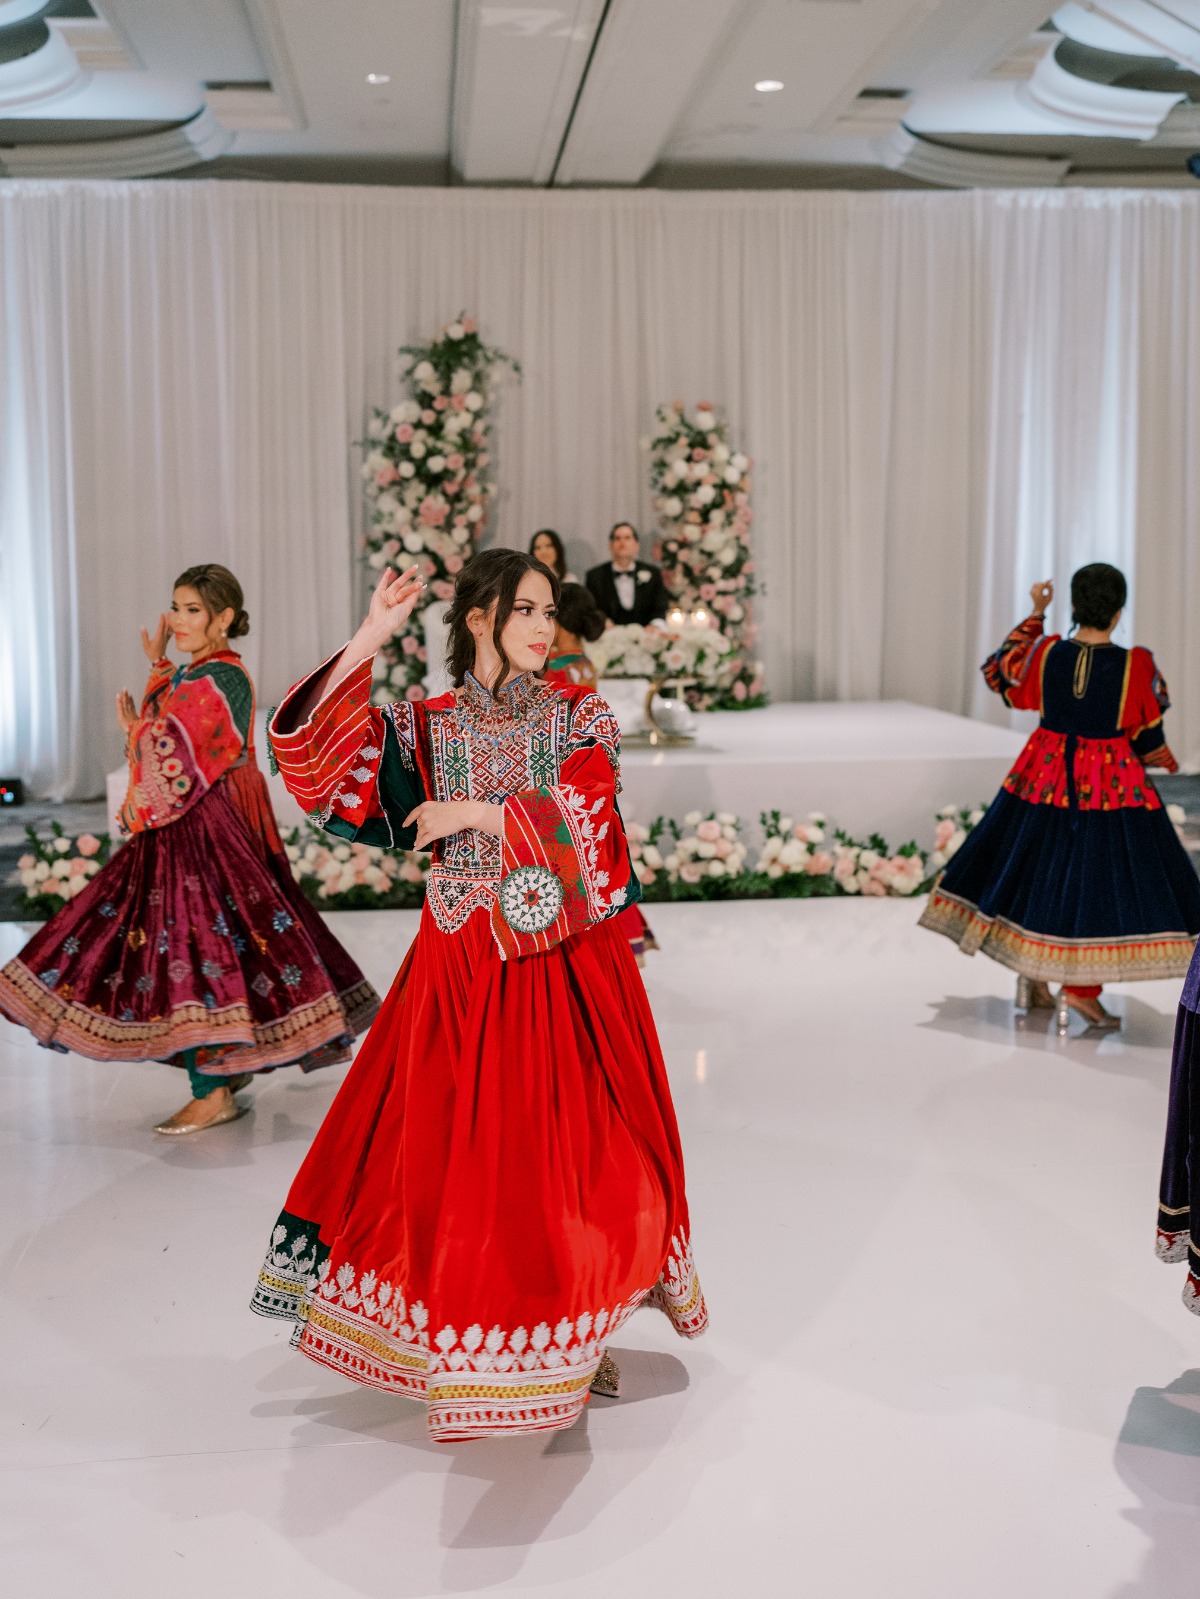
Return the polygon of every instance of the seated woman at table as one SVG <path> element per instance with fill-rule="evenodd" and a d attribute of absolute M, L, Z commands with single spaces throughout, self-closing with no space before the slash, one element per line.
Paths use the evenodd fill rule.
<path fill-rule="evenodd" d="M 920 924 L 953 939 L 965 954 L 981 951 L 1019 973 L 1018 1004 L 1034 1008 L 1055 1006 L 1047 982 L 1059 980 L 1058 1025 L 1065 1032 L 1072 1009 L 1097 1029 L 1120 1026 L 1099 1000 L 1103 982 L 1183 977 L 1200 927 L 1200 883 L 1146 769 L 1178 770 L 1162 729 L 1169 694 L 1150 650 L 1111 642 L 1126 599 L 1126 579 L 1113 566 L 1095 562 L 1075 572 L 1071 585 L 1074 636 L 1044 635 L 1043 620 L 1054 593 L 1050 581 L 1032 586 L 1033 609 L 982 667 L 986 682 L 1011 708 L 1037 711 L 1042 719 L 1000 791 L 934 886 Z"/>

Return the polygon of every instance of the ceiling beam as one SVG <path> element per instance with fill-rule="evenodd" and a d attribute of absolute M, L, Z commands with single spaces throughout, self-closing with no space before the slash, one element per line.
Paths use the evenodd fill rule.
<path fill-rule="evenodd" d="M 636 184 L 654 167 L 690 94 L 734 17 L 742 8 L 743 0 L 612 0 L 581 92 L 554 180 L 558 184 Z"/>
<path fill-rule="evenodd" d="M 507 5 L 484 0 L 459 0 L 451 129 L 451 159 L 454 172 L 463 182 L 544 185 L 551 180 L 606 7 L 605 0 L 560 0 L 557 5 Z"/>

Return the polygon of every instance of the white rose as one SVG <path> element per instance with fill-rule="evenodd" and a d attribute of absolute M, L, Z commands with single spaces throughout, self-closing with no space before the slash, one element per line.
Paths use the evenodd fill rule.
<path fill-rule="evenodd" d="M 456 321 L 448 326 L 446 330 L 446 334 L 447 338 L 457 341 L 464 337 L 464 329 L 461 323 Z"/>
<path fill-rule="evenodd" d="M 380 440 L 384 437 L 385 426 L 384 421 L 378 416 L 374 416 L 369 423 L 368 428 L 368 437 L 373 440 Z"/>
<path fill-rule="evenodd" d="M 702 506 L 711 503 L 715 496 L 715 488 L 710 484 L 702 484 L 696 492 L 694 497 L 698 504 Z"/>
<path fill-rule="evenodd" d="M 694 810 L 686 814 L 683 819 L 685 826 L 693 827 L 699 824 L 704 818 L 701 812 Z"/>
<path fill-rule="evenodd" d="M 467 519 L 472 522 L 478 521 L 482 515 L 482 510 L 480 506 L 476 505 L 472 505 L 466 513 Z"/>
<path fill-rule="evenodd" d="M 729 447 L 720 441 L 714 448 L 713 453 L 713 461 L 719 465 L 729 462 L 730 456 Z"/>
<path fill-rule="evenodd" d="M 418 440 L 414 440 L 410 445 L 410 453 L 412 457 L 418 460 L 424 458 L 427 452 L 425 444 Z"/>
<path fill-rule="evenodd" d="M 424 380 L 435 376 L 435 370 L 432 364 L 427 360 L 419 363 L 414 370 L 413 376 L 419 380 Z"/>
<path fill-rule="evenodd" d="M 470 369 L 464 367 L 455 371 L 452 376 L 450 386 L 450 391 L 452 395 L 464 394 L 471 390 L 472 384 L 472 374 Z"/>
<path fill-rule="evenodd" d="M 68 854 L 71 848 L 71 844 L 69 840 L 62 837 L 57 837 L 53 842 L 52 847 L 56 854 L 63 855 Z"/>
<path fill-rule="evenodd" d="M 348 846 L 344 844 L 337 844 L 331 851 L 332 858 L 336 861 L 340 862 L 344 862 L 350 859 L 351 852 Z"/>
<path fill-rule="evenodd" d="M 476 391 L 472 390 L 467 393 L 465 403 L 468 410 L 473 412 L 477 412 L 482 408 L 483 402 L 482 396 Z"/>
<path fill-rule="evenodd" d="M 400 463 L 398 470 L 401 477 L 407 479 L 413 477 L 416 469 L 411 460 L 405 460 Z"/>
<path fill-rule="evenodd" d="M 80 875 L 70 879 L 63 885 L 70 897 L 75 897 L 86 889 L 88 885 L 88 879 L 84 876 Z"/>
<path fill-rule="evenodd" d="M 440 473 L 445 470 L 446 462 L 445 457 L 439 454 L 428 457 L 427 466 L 427 470 L 432 473 Z"/>
<path fill-rule="evenodd" d="M 716 847 L 715 843 L 705 841 L 701 841 L 695 847 L 695 852 L 698 857 L 704 859 L 713 859 L 716 854 Z"/>
<path fill-rule="evenodd" d="M 407 414 L 407 409 L 409 402 L 403 402 L 393 407 L 389 413 L 388 418 L 393 427 L 401 424 L 408 420 Z"/>
<path fill-rule="evenodd" d="M 27 890 L 33 889 L 38 880 L 36 873 L 33 869 L 28 869 L 20 873 L 20 880 L 23 887 Z"/>
<path fill-rule="evenodd" d="M 452 531 L 451 536 L 455 543 L 459 545 L 464 545 L 468 543 L 470 539 L 470 532 L 468 528 L 459 526 L 455 526 Z"/>
<path fill-rule="evenodd" d="M 742 473 L 733 465 L 729 465 L 725 469 L 722 475 L 724 481 L 727 485 L 736 486 L 741 480 Z"/>
<path fill-rule="evenodd" d="M 663 508 L 664 512 L 668 517 L 675 518 L 681 515 L 683 510 L 683 505 L 681 500 L 675 496 L 670 496 L 665 502 Z"/>
<path fill-rule="evenodd" d="M 643 846 L 642 857 L 646 865 L 655 870 L 662 868 L 664 862 L 661 854 L 657 847 L 651 844 Z"/>
<path fill-rule="evenodd" d="M 750 464 L 747 456 L 739 452 L 732 456 L 732 465 L 740 473 L 744 473 Z"/>
<path fill-rule="evenodd" d="M 402 541 L 404 549 L 411 554 L 419 553 L 424 547 L 424 538 L 419 532 L 412 530 L 405 534 Z"/>
<path fill-rule="evenodd" d="M 732 857 L 729 863 L 724 862 L 718 859 L 712 859 L 707 866 L 707 875 L 714 877 L 719 877 L 725 874 L 729 865 L 732 865 Z"/>

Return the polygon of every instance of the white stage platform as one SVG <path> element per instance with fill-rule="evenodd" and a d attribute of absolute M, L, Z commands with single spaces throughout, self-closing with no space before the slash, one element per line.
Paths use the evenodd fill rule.
<path fill-rule="evenodd" d="M 6 1501 L 5 1587 L 18 1599 L 228 1599 L 640 1598 L 666 1593 L 720 1599 L 1195 1599 L 1200 1487 L 1200 1326 L 1179 1303 L 1185 1269 L 1153 1258 L 1155 1204 L 1177 982 L 1146 982 L 1112 994 L 1123 1032 L 1058 1039 L 1049 1016 L 1014 1017 L 1012 974 L 915 928 L 919 905 L 896 899 L 653 906 L 661 946 L 645 973 L 679 1113 L 698 1262 L 713 1321 L 704 1339 L 684 1344 L 656 1312 L 639 1313 L 619 1334 L 623 1398 L 596 1402 L 571 1432 L 449 1447 L 429 1443 L 420 1407 L 315 1366 L 289 1349 L 286 1326 L 252 1317 L 246 1305 L 279 1205 L 345 1070 L 277 1074 L 247 1091 L 252 1114 L 193 1140 L 156 1139 L 151 1124 L 183 1100 L 182 1075 L 163 1066 L 108 1066 L 40 1051 L 24 1031 L 0 1023 L 4 1356 L 0 1366 L 0 1476 Z M 389 985 L 418 923 L 416 912 L 340 913 L 329 922 L 378 986 Z M 0 923 L 0 962 L 20 948 L 23 927 Z"/>
<path fill-rule="evenodd" d="M 754 824 L 761 810 L 777 808 L 801 817 L 816 809 L 856 836 L 878 830 L 895 846 L 911 839 L 928 846 L 937 809 L 950 803 L 970 807 L 990 800 L 1025 741 L 1023 734 L 905 701 L 784 703 L 753 711 L 698 715 L 697 745 L 677 750 L 628 749 L 622 758 L 622 812 L 627 819 L 648 823 L 659 815 L 680 818 L 692 809 L 732 811 Z"/>
<path fill-rule="evenodd" d="M 878 830 L 895 846 L 912 839 L 927 847 L 937 809 L 951 803 L 970 807 L 990 800 L 1023 744 L 1022 734 L 905 701 L 785 703 L 753 711 L 698 715 L 697 744 L 682 750 L 625 749 L 622 760 L 623 816 L 648 824 L 660 815 L 680 819 L 690 810 L 730 810 L 754 825 L 761 810 L 778 807 L 799 817 L 818 809 L 855 836 Z M 278 776 L 267 780 L 280 827 L 291 828 L 304 818 Z M 128 782 L 125 769 L 108 775 L 108 799 L 112 828 Z M 265 772 L 265 716 L 260 712 L 255 738 Z"/>

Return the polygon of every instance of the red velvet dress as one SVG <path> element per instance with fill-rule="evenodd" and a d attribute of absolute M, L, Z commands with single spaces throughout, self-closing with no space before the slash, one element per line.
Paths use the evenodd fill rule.
<path fill-rule="evenodd" d="M 436 846 L 419 934 L 291 1189 L 261 1274 L 253 1308 L 292 1321 L 301 1352 L 361 1382 L 427 1401 L 430 1434 L 442 1441 L 562 1428 L 579 1416 L 604 1348 L 639 1304 L 657 1304 L 685 1337 L 701 1333 L 708 1319 L 692 1260 L 680 1145 L 664 1064 L 641 978 L 614 916 L 638 893 L 616 807 L 618 731 L 609 707 L 592 692 L 520 678 L 494 699 L 470 678 L 462 691 L 423 703 L 371 708 L 369 662 L 334 686 L 302 726 L 292 711 L 309 685 L 292 690 L 270 730 L 281 772 L 301 803 L 340 836 L 410 844 L 402 821 L 424 797 L 504 804 L 505 837 L 465 830 Z"/>
<path fill-rule="evenodd" d="M 130 784 L 120 821 L 130 839 L 78 897 L 68 902 L 0 972 L 0 1013 L 28 1028 L 42 1045 L 100 1060 L 176 1060 L 190 1050 L 197 1069 L 218 1076 L 298 1064 L 307 1069 L 347 1059 L 353 1035 L 365 1029 L 378 1010 L 378 996 L 294 883 L 252 745 L 254 689 L 237 653 L 226 649 L 177 671 L 165 658 L 152 667 L 139 717 L 129 735 Z"/>

